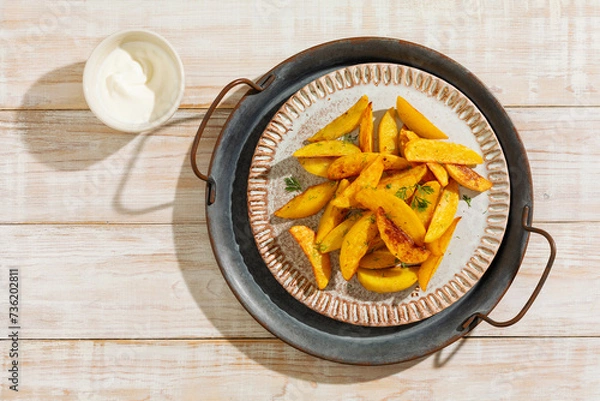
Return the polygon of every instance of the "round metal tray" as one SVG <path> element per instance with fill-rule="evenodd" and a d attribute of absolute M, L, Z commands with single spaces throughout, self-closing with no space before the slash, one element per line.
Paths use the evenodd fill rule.
<path fill-rule="evenodd" d="M 223 276 L 240 302 L 257 321 L 276 336 L 291 345 L 312 355 L 344 363 L 370 365 L 397 363 L 423 357 L 444 347 L 462 337 L 483 320 L 500 327 L 516 323 L 526 312 L 538 294 L 550 271 L 555 255 L 555 246 L 550 234 L 531 226 L 533 194 L 530 170 L 525 150 L 513 125 L 503 108 L 481 82 L 465 68 L 440 53 L 413 43 L 387 38 L 364 37 L 340 40 L 320 45 L 302 52 L 279 64 L 255 83 L 245 79 L 236 80 L 225 87 L 208 110 L 194 140 L 191 153 L 192 167 L 197 176 L 206 181 L 206 216 L 212 247 Z M 340 322 L 315 312 L 291 296 L 276 280 L 265 264 L 257 248 L 250 226 L 247 207 L 247 190 L 249 170 L 256 145 L 267 123 L 286 100 L 301 88 L 318 77 L 342 67 L 375 62 L 397 63 L 420 69 L 449 82 L 475 103 L 493 129 L 504 152 L 510 176 L 510 212 L 504 238 L 491 265 L 473 288 L 451 306 L 424 320 L 410 324 L 388 327 L 369 327 Z M 550 244 L 550 257 L 540 281 L 522 310 L 508 322 L 496 322 L 486 317 L 508 289 L 518 271 L 526 250 L 530 232 L 542 234 Z M 213 111 L 228 91 L 239 84 L 249 84 L 252 88 L 236 106 L 225 125 L 214 150 L 208 175 L 202 174 L 196 166 L 196 153 L 201 135 Z"/>

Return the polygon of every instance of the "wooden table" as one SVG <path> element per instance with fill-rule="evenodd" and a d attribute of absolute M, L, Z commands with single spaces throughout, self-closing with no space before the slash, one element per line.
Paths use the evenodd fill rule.
<path fill-rule="evenodd" d="M 0 242 L 2 246 L 0 277 L 0 361 L 0 399 L 67 400 L 434 400 L 591 400 L 600 398 L 600 321 L 599 228 L 600 136 L 595 134 L 600 123 L 600 7 L 593 1 L 511 2 L 470 0 L 447 2 L 406 1 L 332 2 L 273 0 L 201 2 L 136 2 L 63 0 L 55 2 L 1 2 L 0 7 L 0 189 Z M 317 359 L 288 346 L 261 327 L 238 303 L 221 275 L 211 251 L 204 215 L 204 184 L 194 177 L 188 161 L 192 137 L 207 107 L 225 84 L 238 77 L 257 78 L 286 58 L 313 45 L 343 37 L 368 35 L 387 36 L 417 42 L 447 54 L 477 75 L 507 109 L 521 135 L 531 163 L 535 193 L 534 224 L 552 233 L 559 247 L 554 269 L 537 301 L 521 322 L 504 330 L 481 324 L 464 340 L 420 361 L 381 367 L 348 366 Z M 186 91 L 181 108 L 167 126 L 151 133 L 129 134 L 110 130 L 91 114 L 83 97 L 81 82 L 85 60 L 102 38 L 117 30 L 134 27 L 147 28 L 166 36 L 180 53 L 186 72 Z M 548 255 L 548 246 L 541 237 L 532 237 L 522 268 L 506 296 L 490 316 L 499 319 L 513 317 L 536 285 Z M 229 96 L 211 122 L 198 158 L 205 171 L 217 136 L 239 95 Z M 19 283 L 18 324 L 9 322 L 10 279 Z M 18 393 L 10 390 L 12 361 L 18 361 Z M 17 325 L 18 341 L 9 338 Z M 9 356 L 16 343 L 19 356 Z"/>

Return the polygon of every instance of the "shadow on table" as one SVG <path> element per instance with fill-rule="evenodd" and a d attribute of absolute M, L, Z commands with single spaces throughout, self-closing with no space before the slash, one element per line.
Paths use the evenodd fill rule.
<path fill-rule="evenodd" d="M 109 157 L 135 138 L 136 135 L 112 130 L 98 121 L 90 124 L 90 112 L 74 109 L 85 104 L 82 86 L 83 70 L 86 62 L 78 62 L 56 69 L 45 74 L 32 85 L 24 96 L 17 117 L 21 139 L 26 146 L 30 154 L 43 163 L 59 171 L 77 171 L 82 170 Z M 67 113 L 63 111 L 58 112 L 37 109 L 47 107 L 48 98 L 56 97 L 51 103 L 74 110 Z M 111 136 L 110 140 L 106 140 L 107 129 Z"/>

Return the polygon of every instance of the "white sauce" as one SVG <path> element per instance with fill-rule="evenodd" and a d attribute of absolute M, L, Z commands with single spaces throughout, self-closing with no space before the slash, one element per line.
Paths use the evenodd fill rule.
<path fill-rule="evenodd" d="M 167 112 L 176 99 L 181 79 L 177 67 L 166 52 L 155 44 L 144 42 L 134 41 L 121 44 L 110 53 L 99 68 L 99 89 L 100 99 L 107 111 L 113 118 L 122 122 L 137 124 L 142 124 L 152 121 Z"/>

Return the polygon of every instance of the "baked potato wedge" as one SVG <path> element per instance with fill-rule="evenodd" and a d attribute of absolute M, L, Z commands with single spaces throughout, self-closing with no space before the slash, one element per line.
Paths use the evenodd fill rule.
<path fill-rule="evenodd" d="M 355 196 L 362 188 L 376 187 L 380 179 L 384 169 L 382 156 L 378 156 L 370 165 L 366 167 L 352 183 L 337 197 L 330 202 L 338 208 L 348 208 L 356 206 Z"/>
<path fill-rule="evenodd" d="M 417 271 L 417 277 L 420 288 L 424 291 L 426 290 L 430 280 L 433 275 L 437 270 L 444 256 L 431 255 L 426 261 L 421 264 Z"/>
<path fill-rule="evenodd" d="M 370 241 L 377 235 L 378 231 L 374 212 L 365 212 L 363 216 L 352 226 L 344 238 L 342 244 L 339 257 L 341 273 L 345 280 L 350 280 L 359 268 L 359 262 L 366 253 L 368 249 Z"/>
<path fill-rule="evenodd" d="M 418 268 L 406 268 L 398 266 L 384 269 L 369 269 L 359 268 L 357 272 L 357 279 L 365 289 L 379 293 L 390 293 L 405 290 L 413 286 L 418 280 L 417 274 Z"/>
<path fill-rule="evenodd" d="M 428 169 L 423 164 L 409 170 L 390 175 L 381 179 L 377 187 L 379 189 L 389 192 L 402 199 L 408 202 L 411 197 L 413 196 L 417 183 L 421 181 Z"/>
<path fill-rule="evenodd" d="M 459 216 L 454 218 L 452 222 L 441 237 L 436 240 L 426 244 L 426 248 L 430 250 L 432 255 L 437 256 L 442 256 L 446 251 L 452 238 L 452 236 L 457 226 L 461 219 L 461 217 Z"/>
<path fill-rule="evenodd" d="M 420 138 L 417 134 L 412 131 L 408 129 L 406 125 L 403 125 L 400 130 L 398 134 L 398 142 L 399 154 L 404 157 L 404 150 L 407 143 L 411 140 Z"/>
<path fill-rule="evenodd" d="M 317 245 L 320 252 L 324 253 L 328 253 L 340 249 L 342 245 L 345 236 L 361 216 L 359 213 L 354 213 L 349 216 L 343 221 L 333 228 L 321 241 L 317 242 Z"/>
<path fill-rule="evenodd" d="M 335 159 L 334 157 L 299 157 L 297 159 L 301 166 L 308 172 L 319 177 L 328 178 L 328 169 Z"/>
<path fill-rule="evenodd" d="M 447 142 L 429 139 L 416 139 L 408 142 L 405 147 L 405 158 L 411 162 L 435 162 L 444 164 L 449 163 L 467 165 L 483 164 L 483 159 L 478 153 L 464 145 L 451 142 Z"/>
<path fill-rule="evenodd" d="M 407 203 L 390 192 L 379 189 L 366 188 L 355 194 L 355 199 L 366 208 L 375 212 L 381 207 L 384 211 L 387 217 L 394 222 L 394 224 L 405 232 L 414 240 L 417 245 L 423 245 L 426 231 L 418 216 Z"/>
<path fill-rule="evenodd" d="M 441 237 L 451 224 L 455 216 L 460 198 L 458 185 L 455 180 L 451 180 L 446 188 L 443 189 L 438 202 L 433 213 L 431 221 L 424 239 L 425 243 L 430 243 Z"/>
<path fill-rule="evenodd" d="M 327 175 L 330 180 L 338 180 L 358 175 L 366 167 L 374 161 L 377 157 L 382 156 L 383 160 L 384 170 L 403 170 L 411 167 L 411 164 L 403 158 L 395 155 L 382 155 L 380 153 L 368 152 L 363 152 L 344 156 L 337 158 L 329 167 Z"/>
<path fill-rule="evenodd" d="M 361 153 L 360 148 L 350 142 L 339 140 L 329 140 L 309 144 L 304 146 L 293 153 L 294 156 L 298 158 L 303 157 L 336 157 L 359 153 Z"/>
<path fill-rule="evenodd" d="M 479 192 L 485 192 L 493 186 L 493 183 L 479 174 L 471 168 L 467 166 L 454 164 L 446 164 L 445 168 L 450 176 L 462 186 L 471 190 Z"/>
<path fill-rule="evenodd" d="M 439 129 L 428 119 L 401 96 L 397 96 L 396 109 L 399 119 L 412 131 L 413 131 L 422 138 L 435 139 L 446 139 L 449 137 Z"/>
<path fill-rule="evenodd" d="M 395 117 L 395 112 L 394 108 L 390 108 L 385 112 L 380 121 L 378 127 L 379 153 L 388 154 L 398 155 L 398 129 Z"/>
<path fill-rule="evenodd" d="M 374 128 L 372 102 L 369 102 L 361 117 L 359 127 L 359 135 L 358 139 L 359 147 L 362 152 L 373 152 L 374 149 L 373 144 L 373 139 Z"/>
<path fill-rule="evenodd" d="M 369 98 L 364 94 L 358 101 L 345 112 L 336 118 L 321 129 L 308 139 L 309 142 L 313 142 L 333 140 L 351 132 L 358 127 L 364 111 L 369 103 Z"/>
<path fill-rule="evenodd" d="M 423 246 L 417 246 L 412 238 L 401 229 L 394 224 L 390 219 L 386 217 L 386 212 L 380 206 L 376 213 L 377 226 L 381 237 L 390 252 L 401 262 L 407 264 L 419 264 L 425 261 L 430 256 L 430 251 Z"/>
<path fill-rule="evenodd" d="M 421 185 L 416 186 L 410 205 L 426 228 L 428 228 L 430 223 L 441 192 L 441 186 L 437 180 L 428 181 Z"/>
<path fill-rule="evenodd" d="M 295 239 L 310 262 L 317 286 L 320 290 L 326 288 L 331 276 L 331 268 L 330 255 L 320 253 L 316 247 L 314 230 L 306 226 L 293 226 L 288 230 L 294 239 Z"/>
<path fill-rule="evenodd" d="M 378 269 L 392 267 L 400 263 L 400 260 L 394 255 L 386 248 L 369 252 L 363 257 L 359 263 L 359 268 L 372 269 Z"/>
<path fill-rule="evenodd" d="M 319 221 L 316 237 L 316 242 L 319 243 L 324 239 L 327 234 L 343 221 L 347 214 L 347 209 L 335 207 L 331 200 L 326 206 Z M 339 196 L 350 184 L 348 180 L 345 179 L 340 181 L 332 200 Z"/>
<path fill-rule="evenodd" d="M 297 219 L 311 216 L 319 212 L 332 198 L 336 190 L 338 183 L 334 181 L 327 181 L 320 184 L 313 185 L 300 194 L 293 198 L 275 212 L 274 215 L 281 218 L 292 219 Z"/>
<path fill-rule="evenodd" d="M 445 167 L 439 163 L 435 162 L 428 162 L 430 163 L 426 163 L 426 164 L 428 168 L 435 177 L 442 187 L 444 187 L 448 185 L 449 176 L 447 171 Z"/>
<path fill-rule="evenodd" d="M 437 270 L 449 245 L 456 227 L 461 218 L 460 217 L 456 217 L 448 228 L 439 239 L 431 243 L 427 244 L 427 248 L 431 251 L 431 255 L 426 261 L 422 263 L 417 272 L 418 280 L 419 285 L 424 292 L 427 289 L 428 283 Z"/>

